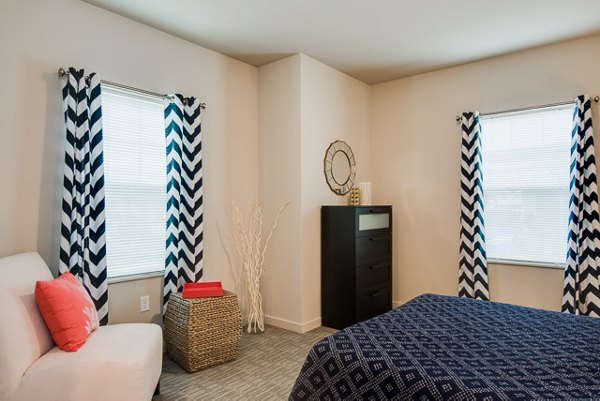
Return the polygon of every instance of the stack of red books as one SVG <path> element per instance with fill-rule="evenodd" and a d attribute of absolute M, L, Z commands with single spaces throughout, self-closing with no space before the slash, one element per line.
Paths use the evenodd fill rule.
<path fill-rule="evenodd" d="M 182 296 L 184 299 L 195 298 L 212 297 L 216 297 L 223 296 L 224 292 L 220 281 L 216 281 L 214 282 L 188 283 L 184 283 L 184 287 L 183 289 Z"/>

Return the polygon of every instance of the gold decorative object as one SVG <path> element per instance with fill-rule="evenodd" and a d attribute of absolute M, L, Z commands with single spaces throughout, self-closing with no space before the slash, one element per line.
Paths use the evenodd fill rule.
<path fill-rule="evenodd" d="M 360 192 L 359 188 L 351 188 L 350 191 L 349 200 L 349 204 L 353 206 L 357 206 L 360 205 Z"/>

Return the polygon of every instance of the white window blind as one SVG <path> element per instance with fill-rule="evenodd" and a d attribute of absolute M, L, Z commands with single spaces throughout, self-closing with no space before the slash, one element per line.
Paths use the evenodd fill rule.
<path fill-rule="evenodd" d="M 569 105 L 515 113 L 490 115 L 482 117 L 482 168 L 484 184 L 486 245 L 488 259 L 509 262 L 521 262 L 527 264 L 556 265 L 563 266 L 566 260 L 568 225 L 570 142 L 573 106 Z"/>
<path fill-rule="evenodd" d="M 166 149 L 162 100 L 102 84 L 102 99 L 104 146 L 106 236 L 108 277 L 116 277 L 164 271 L 166 232 Z"/>

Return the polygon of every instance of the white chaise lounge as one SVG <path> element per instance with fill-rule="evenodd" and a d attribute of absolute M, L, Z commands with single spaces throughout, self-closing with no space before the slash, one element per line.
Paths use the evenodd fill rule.
<path fill-rule="evenodd" d="M 162 364 L 162 332 L 159 326 L 154 324 L 119 324 L 103 326 L 92 333 L 83 347 L 76 352 L 65 352 L 54 346 L 52 339 L 38 310 L 34 296 L 36 280 L 49 280 L 53 278 L 47 266 L 37 253 L 27 253 L 0 259 L 0 400 L 13 401 L 44 400 L 48 401 L 89 400 L 123 400 L 131 401 L 151 399 L 159 380 Z"/>

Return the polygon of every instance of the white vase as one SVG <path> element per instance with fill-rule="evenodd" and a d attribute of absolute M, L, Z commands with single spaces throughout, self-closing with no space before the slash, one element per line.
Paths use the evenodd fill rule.
<path fill-rule="evenodd" d="M 360 195 L 360 204 L 363 205 L 367 206 L 372 205 L 372 189 L 371 182 L 361 182 L 359 183 Z"/>

